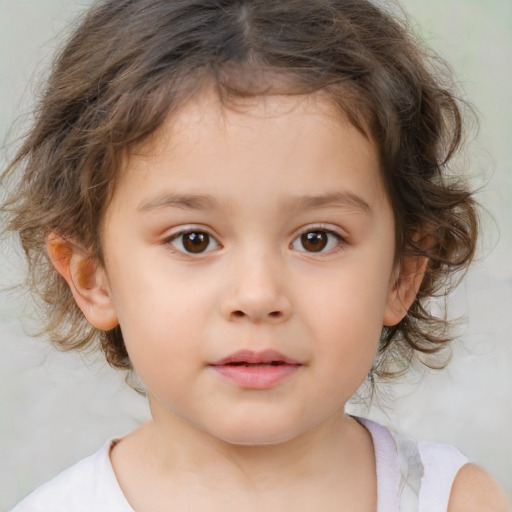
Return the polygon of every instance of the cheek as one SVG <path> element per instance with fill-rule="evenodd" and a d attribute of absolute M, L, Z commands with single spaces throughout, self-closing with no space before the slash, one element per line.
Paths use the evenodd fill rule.
<path fill-rule="evenodd" d="M 190 376 L 200 369 L 202 361 L 195 333 L 184 327 L 188 324 L 177 318 L 167 314 L 165 323 L 158 316 L 149 317 L 147 322 L 139 321 L 137 325 L 128 324 L 127 328 L 122 329 L 127 351 L 136 373 L 149 391 L 156 395 L 164 389 L 170 392 L 174 389 L 183 391 L 183 386 L 190 385 Z"/>
<path fill-rule="evenodd" d="M 361 373 L 366 374 L 366 369 L 370 367 L 375 357 L 382 329 L 382 323 L 376 319 L 371 319 L 364 315 L 358 316 L 357 310 L 352 314 L 340 312 L 339 308 L 329 310 L 335 322 L 326 318 L 323 329 L 319 334 L 319 338 L 324 341 L 319 343 L 317 348 L 319 358 L 328 365 L 340 368 L 348 375 L 357 375 Z"/>
<path fill-rule="evenodd" d="M 116 308 L 127 350 L 137 373 L 144 382 L 161 378 L 172 380 L 183 374 L 187 368 L 194 369 L 202 363 L 201 354 L 201 342 L 211 314 L 212 304 L 216 304 L 211 298 L 206 287 L 184 285 L 178 278 L 155 272 L 147 272 L 145 276 L 140 272 L 130 278 L 128 283 L 123 282 L 116 299 Z"/>
<path fill-rule="evenodd" d="M 387 295 L 387 277 L 381 272 L 376 272 L 366 266 L 363 272 L 339 272 L 335 279 L 331 279 L 315 293 L 310 293 L 307 303 L 302 305 L 303 317 L 309 319 L 309 328 L 317 339 L 318 347 L 324 359 L 355 368 L 360 364 L 366 367 L 373 361 L 380 337 Z"/>

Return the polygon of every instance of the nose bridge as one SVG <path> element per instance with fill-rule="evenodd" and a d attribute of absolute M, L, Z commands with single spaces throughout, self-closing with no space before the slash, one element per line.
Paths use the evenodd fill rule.
<path fill-rule="evenodd" d="M 278 249 L 259 244 L 254 241 L 238 251 L 231 262 L 229 289 L 223 308 L 223 314 L 231 319 L 243 319 L 258 322 L 268 321 L 277 322 L 285 320 L 290 315 L 291 307 L 286 290 L 284 265 L 283 258 Z"/>

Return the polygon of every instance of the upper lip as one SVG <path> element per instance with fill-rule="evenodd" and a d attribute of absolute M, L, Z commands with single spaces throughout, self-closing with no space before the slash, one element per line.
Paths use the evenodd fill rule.
<path fill-rule="evenodd" d="M 237 363 L 260 364 L 265 364 L 278 363 L 292 365 L 300 365 L 300 362 L 281 353 L 275 350 L 271 349 L 260 351 L 255 351 L 244 349 L 236 352 L 211 364 L 213 366 L 220 366 Z"/>

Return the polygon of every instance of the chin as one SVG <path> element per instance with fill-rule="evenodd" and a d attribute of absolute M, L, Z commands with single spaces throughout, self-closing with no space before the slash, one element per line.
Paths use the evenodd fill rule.
<path fill-rule="evenodd" d="M 230 424 L 228 428 L 219 430 L 215 432 L 209 432 L 219 439 L 231 445 L 244 446 L 270 446 L 285 443 L 293 439 L 303 433 L 287 425 L 274 425 L 253 420 L 250 425 L 245 424 L 241 425 Z"/>
<path fill-rule="evenodd" d="M 267 436 L 260 434 L 248 435 L 227 436 L 219 439 L 226 443 L 235 446 L 248 447 L 252 447 L 273 446 L 285 443 L 297 436 L 289 435 L 290 436 L 279 435 Z"/>

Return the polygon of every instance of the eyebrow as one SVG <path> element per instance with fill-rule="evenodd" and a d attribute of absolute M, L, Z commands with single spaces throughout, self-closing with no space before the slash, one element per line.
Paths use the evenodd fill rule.
<path fill-rule="evenodd" d="M 368 215 L 372 211 L 370 205 L 358 195 L 348 192 L 334 192 L 330 193 L 296 197 L 287 200 L 282 206 L 282 211 L 297 211 L 310 210 L 333 207 L 352 209 L 360 213 Z M 205 194 L 189 194 L 165 193 L 141 203 L 136 210 L 143 213 L 164 208 L 176 208 L 188 210 L 210 210 L 219 209 L 220 201 L 211 195 Z"/>
<path fill-rule="evenodd" d="M 171 207 L 189 210 L 210 210 L 218 207 L 218 201 L 212 196 L 205 194 L 187 194 L 165 193 L 156 197 L 144 202 L 138 206 L 137 211 L 144 213 L 159 209 Z"/>
<path fill-rule="evenodd" d="M 373 211 L 370 206 L 362 197 L 350 192 L 333 192 L 330 193 L 306 196 L 302 196 L 297 198 L 293 198 L 286 202 L 285 208 L 298 211 L 303 210 L 308 210 L 333 207 L 337 207 L 357 210 L 355 211 L 368 215 Z"/>

